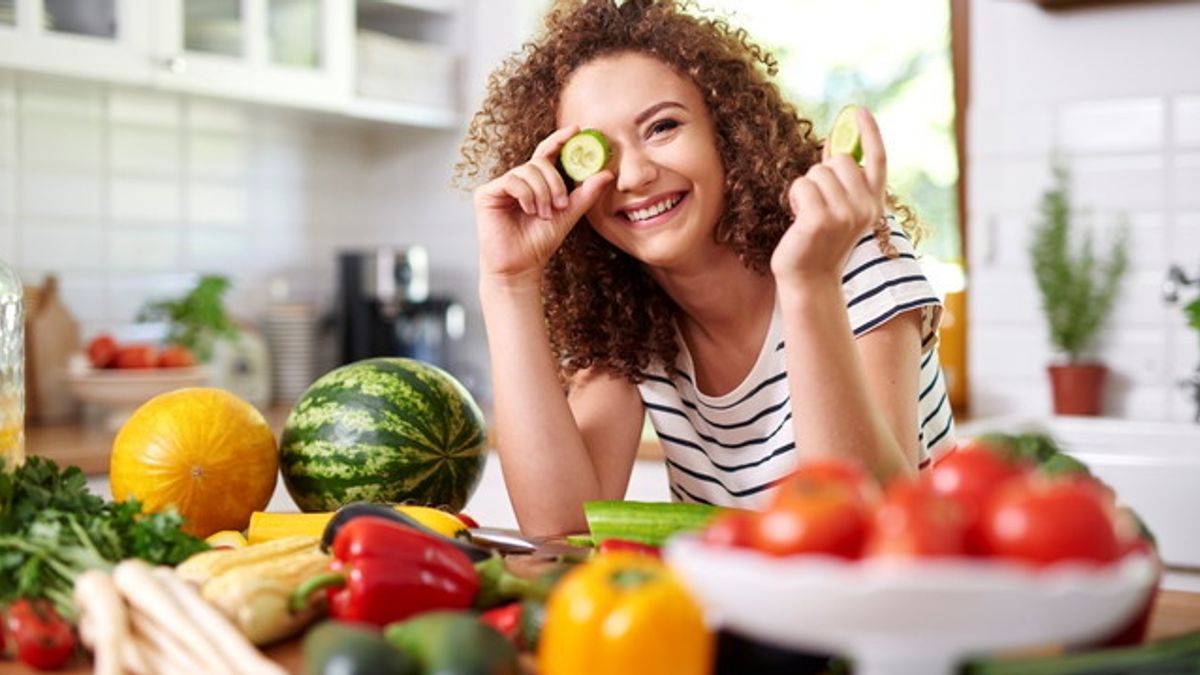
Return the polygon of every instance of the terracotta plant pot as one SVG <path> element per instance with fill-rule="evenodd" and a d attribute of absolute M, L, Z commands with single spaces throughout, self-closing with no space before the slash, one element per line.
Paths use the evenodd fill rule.
<path fill-rule="evenodd" d="M 1055 415 L 1100 415 L 1103 396 L 1103 388 L 1107 372 L 1106 366 L 1098 363 L 1072 363 L 1047 367 L 1051 380 Z"/>

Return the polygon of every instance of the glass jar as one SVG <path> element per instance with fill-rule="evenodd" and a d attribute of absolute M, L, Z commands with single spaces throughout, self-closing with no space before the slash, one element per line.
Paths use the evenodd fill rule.
<path fill-rule="evenodd" d="M 23 287 L 17 275 L 8 265 L 0 261 L 0 457 L 5 460 L 5 467 L 11 468 L 24 462 L 24 297 Z"/>

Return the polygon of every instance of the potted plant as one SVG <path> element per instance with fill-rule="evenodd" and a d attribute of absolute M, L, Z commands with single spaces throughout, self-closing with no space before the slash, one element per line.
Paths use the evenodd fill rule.
<path fill-rule="evenodd" d="M 1100 415 L 1103 388 L 1108 368 L 1088 356 L 1097 334 L 1111 312 L 1120 282 L 1127 269 L 1127 227 L 1122 226 L 1107 256 L 1101 259 L 1096 258 L 1091 231 L 1074 232 L 1070 208 L 1067 170 L 1060 164 L 1054 167 L 1054 186 L 1043 195 L 1040 221 L 1035 224 L 1032 241 L 1029 249 L 1051 341 L 1056 349 L 1065 355 L 1066 362 L 1049 366 L 1055 413 L 1062 415 Z"/>

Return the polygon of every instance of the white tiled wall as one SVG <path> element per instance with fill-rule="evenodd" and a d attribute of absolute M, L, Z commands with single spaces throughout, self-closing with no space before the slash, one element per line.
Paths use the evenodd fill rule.
<path fill-rule="evenodd" d="M 980 416 L 1010 413 L 1041 415 L 1051 409 L 1044 365 L 1057 356 L 1051 353 L 1026 250 L 1042 193 L 1050 186 L 1050 158 L 1058 152 L 1072 172 L 1073 202 L 1081 222 L 1093 223 L 1102 241 L 1123 217 L 1130 223 L 1131 268 L 1112 320 L 1098 347 L 1098 356 L 1113 369 L 1106 413 L 1123 418 L 1190 421 L 1193 410 L 1189 398 L 1174 384 L 1200 364 L 1200 335 L 1186 326 L 1180 307 L 1162 302 L 1161 284 L 1170 263 L 1182 264 L 1192 276 L 1200 273 L 1200 39 L 1200 3 L 1134 3 L 1050 13 L 1029 2 L 973 0 L 971 6 L 971 106 L 968 112 L 969 202 L 972 330 L 970 338 L 973 413 Z M 1192 289 L 1183 299 L 1190 300 L 1200 290 Z"/>
<path fill-rule="evenodd" d="M 15 265 L 26 282 L 39 282 L 48 272 L 59 275 L 69 308 L 82 320 L 86 335 L 131 321 L 145 300 L 185 291 L 198 273 L 223 272 L 236 282 L 229 301 L 234 312 L 252 320 L 264 305 L 266 280 L 282 269 L 320 267 L 302 238 L 310 228 L 312 214 L 303 207 L 311 187 L 304 179 L 314 162 L 345 174 L 342 180 L 320 186 L 323 199 L 352 213 L 363 197 L 361 167 L 355 162 L 362 132 L 345 127 L 319 128 L 234 104 L 25 73 L 0 71 L 0 257 Z M 296 150 L 318 143 L 342 146 L 344 151 L 315 154 Z M 285 123 L 296 127 L 294 135 L 284 141 L 274 128 Z"/>

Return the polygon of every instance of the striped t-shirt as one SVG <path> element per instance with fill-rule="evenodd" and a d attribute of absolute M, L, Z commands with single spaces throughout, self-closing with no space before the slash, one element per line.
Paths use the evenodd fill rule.
<path fill-rule="evenodd" d="M 762 507 L 776 484 L 795 467 L 805 452 L 803 429 L 797 435 L 793 429 L 781 311 L 777 303 L 760 355 L 747 377 L 733 390 L 721 396 L 707 396 L 696 388 L 691 354 L 677 332 L 680 354 L 668 373 L 661 368 L 644 373 L 645 379 L 637 387 L 665 454 L 671 493 L 675 500 L 752 508 Z M 936 332 L 941 312 L 940 300 L 918 264 L 910 240 L 893 220 L 891 239 L 900 256 L 891 259 L 881 253 L 874 235 L 863 236 L 850 255 L 841 281 L 853 334 L 858 337 L 905 311 L 919 308 L 922 316 L 922 356 L 920 360 L 919 397 L 913 408 L 918 420 L 921 469 L 954 446 L 954 422 L 936 349 Z"/>

